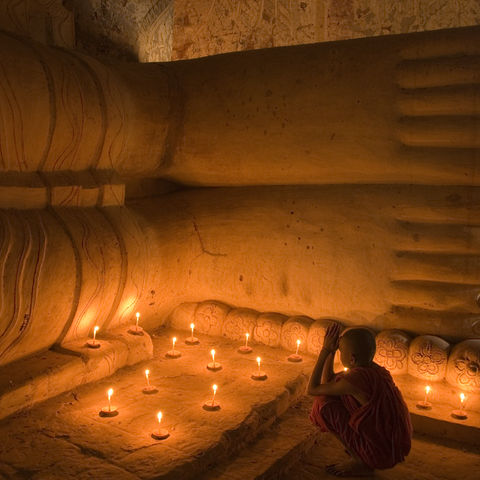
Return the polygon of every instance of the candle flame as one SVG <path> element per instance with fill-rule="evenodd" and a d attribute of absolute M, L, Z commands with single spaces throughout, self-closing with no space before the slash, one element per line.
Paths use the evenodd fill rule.
<path fill-rule="evenodd" d="M 100 327 L 99 326 L 95 326 L 94 329 L 94 336 L 96 334 Z"/>
<path fill-rule="evenodd" d="M 161 411 L 160 410 L 157 414 L 157 418 L 159 423 L 161 422 L 163 415 Z"/>
<path fill-rule="evenodd" d="M 347 366 L 346 368 L 345 366 L 343 370 L 345 371 L 343 372 L 345 372 L 349 371 L 348 370 Z"/>
<path fill-rule="evenodd" d="M 461 403 L 463 404 L 464 400 L 465 402 L 466 397 L 464 393 L 460 393 L 460 394 Z"/>
<path fill-rule="evenodd" d="M 299 339 L 297 339 L 296 344 L 297 342 L 297 346 L 299 346 L 301 344 L 301 340 Z"/>
<path fill-rule="evenodd" d="M 249 333 L 246 333 L 245 335 L 248 340 L 249 337 Z"/>
<path fill-rule="evenodd" d="M 173 350 L 175 347 L 175 345 L 177 338 L 175 337 L 172 338 L 173 346 Z"/>
<path fill-rule="evenodd" d="M 139 319 L 140 315 L 140 313 L 138 312 L 136 312 L 136 316 L 137 320 Z"/>
<path fill-rule="evenodd" d="M 150 372 L 149 369 L 146 369 L 145 372 L 146 377 L 148 377 Z"/>
<path fill-rule="evenodd" d="M 211 351 L 212 358 L 216 357 L 215 356 L 216 351 L 213 349 Z"/>
<path fill-rule="evenodd" d="M 256 360 L 259 367 L 260 367 L 261 359 L 260 357 L 257 357 Z"/>
<path fill-rule="evenodd" d="M 113 395 L 113 391 L 114 392 L 112 388 L 111 388 L 107 391 L 108 399 L 109 400 L 110 400 L 112 395 Z"/>
<path fill-rule="evenodd" d="M 218 388 L 216 384 L 215 383 L 212 387 L 215 394 L 217 390 L 217 388 Z"/>
<path fill-rule="evenodd" d="M 425 388 L 425 391 L 427 395 L 431 390 L 431 387 L 427 385 Z"/>
<path fill-rule="evenodd" d="M 191 329 L 193 330 L 195 326 L 194 323 L 191 323 L 190 326 Z"/>

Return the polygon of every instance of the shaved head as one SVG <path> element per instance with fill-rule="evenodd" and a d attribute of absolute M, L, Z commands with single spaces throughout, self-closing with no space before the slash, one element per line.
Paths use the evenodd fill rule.
<path fill-rule="evenodd" d="M 343 357 L 344 353 L 346 358 L 353 355 L 355 359 L 357 366 L 367 365 L 373 360 L 376 349 L 376 344 L 374 335 L 367 328 L 350 328 L 340 338 L 340 350 Z M 343 358 L 342 362 L 345 363 Z"/>

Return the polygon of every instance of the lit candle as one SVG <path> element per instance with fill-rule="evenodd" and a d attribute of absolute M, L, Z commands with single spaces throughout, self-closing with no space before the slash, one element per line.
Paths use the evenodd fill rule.
<path fill-rule="evenodd" d="M 207 369 L 214 371 L 216 371 L 222 369 L 222 367 L 220 363 L 216 362 L 215 357 L 216 352 L 213 348 L 210 353 L 211 353 L 212 358 L 212 362 L 208 363 L 207 365 Z"/>
<path fill-rule="evenodd" d="M 247 354 L 252 352 L 252 348 L 248 346 L 249 337 L 250 335 L 249 333 L 245 333 L 245 344 L 241 346 L 238 348 L 238 352 L 243 354 Z"/>
<path fill-rule="evenodd" d="M 468 418 L 466 411 L 464 410 L 465 406 L 466 396 L 463 392 L 461 393 L 460 394 L 460 408 L 457 410 L 453 410 L 451 414 L 451 416 L 457 419 L 464 420 Z"/>
<path fill-rule="evenodd" d="M 267 376 L 265 372 L 261 371 L 261 358 L 257 356 L 256 360 L 258 368 L 256 372 L 254 372 L 251 376 L 252 379 L 257 380 L 266 380 L 267 378 Z"/>
<path fill-rule="evenodd" d="M 212 408 L 215 404 L 215 397 L 217 389 L 218 388 L 216 384 L 214 384 L 212 388 L 213 389 L 212 406 Z"/>
<path fill-rule="evenodd" d="M 427 385 L 425 388 L 425 395 L 424 402 L 427 403 L 428 399 L 428 395 L 431 389 L 431 387 Z"/>
<path fill-rule="evenodd" d="M 210 411 L 219 410 L 220 408 L 220 404 L 216 402 L 215 403 L 215 398 L 218 386 L 215 383 L 212 387 L 213 391 L 213 396 L 211 400 L 212 401 L 207 401 L 203 406 L 204 410 Z"/>
<path fill-rule="evenodd" d="M 423 401 L 420 401 L 416 404 L 417 408 L 425 410 L 429 410 L 432 408 L 432 404 L 428 401 L 428 395 L 431 390 L 431 388 L 428 384 L 426 387 L 425 385 L 425 396 Z"/>
<path fill-rule="evenodd" d="M 150 371 L 151 370 L 147 369 L 145 371 L 146 382 L 146 386 L 142 389 L 143 393 L 148 394 L 153 394 L 158 392 L 158 390 L 155 386 L 150 384 L 150 379 L 149 377 Z"/>
<path fill-rule="evenodd" d="M 195 325 L 196 324 L 192 323 L 190 325 L 191 332 L 191 336 L 186 338 L 185 342 L 186 344 L 191 345 L 195 345 L 199 343 L 199 339 L 194 336 L 194 331 Z"/>
<path fill-rule="evenodd" d="M 99 326 L 95 326 L 93 330 L 93 339 L 87 341 L 87 346 L 91 348 L 98 348 L 100 347 L 100 343 L 96 341 L 96 336 L 98 329 L 99 331 Z"/>
<path fill-rule="evenodd" d="M 161 411 L 159 411 L 156 416 L 157 417 L 158 425 L 158 430 L 156 430 L 152 433 L 152 437 L 159 440 L 165 439 L 169 437 L 169 433 L 167 429 L 161 428 L 161 423 L 163 416 L 163 415 Z"/>
<path fill-rule="evenodd" d="M 108 406 L 102 407 L 102 408 L 99 414 L 103 417 L 112 417 L 117 415 L 118 413 L 117 407 L 111 405 L 111 398 L 114 392 L 112 388 L 109 388 L 107 392 Z"/>
<path fill-rule="evenodd" d="M 181 356 L 181 352 L 175 350 L 175 346 L 177 339 L 178 338 L 174 337 L 172 339 L 172 349 L 167 352 L 166 355 L 167 357 L 172 358 L 178 358 Z"/>
<path fill-rule="evenodd" d="M 301 344 L 301 340 L 297 338 L 296 343 L 296 349 L 295 353 L 288 356 L 287 360 L 291 362 L 301 362 L 302 360 L 302 356 L 297 352 L 299 352 L 299 348 Z"/>
<path fill-rule="evenodd" d="M 143 330 L 143 328 L 139 326 L 139 324 L 140 312 L 136 312 L 135 316 L 136 318 L 135 325 L 130 326 L 128 332 L 133 335 L 143 336 L 144 335 Z"/>
<path fill-rule="evenodd" d="M 108 401 L 108 408 L 111 413 L 111 397 L 113 394 L 113 389 L 111 388 L 107 391 Z"/>

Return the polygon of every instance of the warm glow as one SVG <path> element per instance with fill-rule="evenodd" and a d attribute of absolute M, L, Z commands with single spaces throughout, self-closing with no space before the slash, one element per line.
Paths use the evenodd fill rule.
<path fill-rule="evenodd" d="M 147 368 L 145 371 L 146 381 L 147 379 L 147 385 L 149 385 L 149 374 L 150 372 Z"/>
<path fill-rule="evenodd" d="M 138 322 L 139 316 L 140 318 L 140 313 L 138 312 L 137 311 L 136 316 Z"/>
<path fill-rule="evenodd" d="M 110 388 L 107 392 L 108 399 L 110 402 L 111 396 L 112 398 L 113 392 L 114 392 L 112 388 Z"/>
<path fill-rule="evenodd" d="M 216 393 L 217 389 L 218 388 L 216 384 L 214 384 L 212 388 L 213 388 L 214 393 Z"/>
<path fill-rule="evenodd" d="M 460 398 L 462 406 L 463 406 L 464 400 L 465 402 L 466 397 L 464 393 L 460 393 Z"/>
<path fill-rule="evenodd" d="M 212 360 L 215 365 L 215 354 L 216 352 L 213 348 L 211 351 Z M 214 387 L 216 387 L 215 385 Z"/>
<path fill-rule="evenodd" d="M 246 337 L 245 346 L 246 347 L 248 346 L 249 334 L 250 333 L 246 333 L 245 336 Z"/>
<path fill-rule="evenodd" d="M 425 391 L 427 395 L 428 395 L 431 390 L 431 387 L 427 385 L 425 388 Z"/>
<path fill-rule="evenodd" d="M 348 370 L 347 366 L 346 368 L 345 366 L 343 370 L 345 371 L 343 372 L 345 372 L 349 371 Z"/>
<path fill-rule="evenodd" d="M 299 347 L 301 343 L 301 340 L 299 339 L 297 339 L 296 344 L 297 345 L 296 349 L 296 353 L 298 356 Z"/>
<path fill-rule="evenodd" d="M 163 416 L 161 411 L 160 410 L 157 414 L 157 418 L 159 423 L 161 422 Z"/>
<path fill-rule="evenodd" d="M 173 350 L 175 349 L 175 345 L 177 338 L 175 337 L 173 337 L 172 342 L 173 346 Z"/>
<path fill-rule="evenodd" d="M 96 337 L 96 334 L 99 329 L 99 326 L 95 326 L 93 332 L 93 338 L 95 341 Z"/>
<path fill-rule="evenodd" d="M 195 326 L 194 323 L 191 323 L 190 326 L 192 334 L 192 339 L 194 335 L 194 330 Z"/>
<path fill-rule="evenodd" d="M 256 360 L 259 367 L 260 367 L 261 361 L 261 357 L 257 357 Z"/>

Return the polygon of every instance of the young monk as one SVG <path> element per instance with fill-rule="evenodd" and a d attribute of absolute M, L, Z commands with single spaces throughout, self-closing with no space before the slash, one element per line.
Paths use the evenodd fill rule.
<path fill-rule="evenodd" d="M 343 444 L 351 458 L 343 463 L 328 465 L 326 469 L 328 473 L 341 477 L 352 476 L 369 476 L 373 474 L 374 469 L 387 469 L 404 460 L 411 447 L 412 426 L 408 409 L 389 372 L 384 368 L 373 362 L 376 346 L 374 337 L 370 331 L 364 328 L 353 328 L 346 331 L 339 339 L 340 327 L 337 323 L 327 327 L 323 346 L 309 382 L 308 393 L 316 397 L 310 417 L 311 421 L 323 431 L 334 433 Z M 335 375 L 333 371 L 334 354 L 339 347 L 342 364 L 349 370 Z"/>

